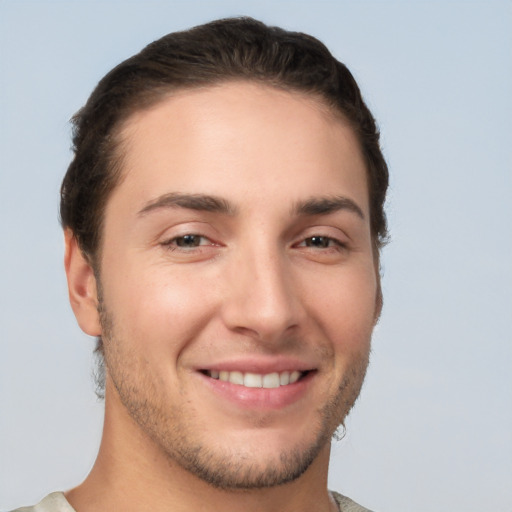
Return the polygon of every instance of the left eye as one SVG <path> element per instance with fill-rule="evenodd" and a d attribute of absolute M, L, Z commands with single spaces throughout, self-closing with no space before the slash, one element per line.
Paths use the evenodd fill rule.
<path fill-rule="evenodd" d="M 340 242 L 332 238 L 325 236 L 314 236 L 306 238 L 298 245 L 301 246 L 315 248 L 321 248 L 319 249 L 328 248 L 334 246 L 340 246 L 341 244 Z"/>

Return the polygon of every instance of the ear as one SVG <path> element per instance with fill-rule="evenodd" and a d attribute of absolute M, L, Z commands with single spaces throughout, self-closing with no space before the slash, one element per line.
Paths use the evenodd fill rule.
<path fill-rule="evenodd" d="M 380 278 L 378 275 L 378 282 L 376 298 L 375 310 L 374 319 L 374 326 L 378 323 L 382 311 L 383 305 L 383 297 Z"/>
<path fill-rule="evenodd" d="M 67 279 L 70 304 L 80 327 L 86 334 L 93 336 L 101 336 L 101 328 L 98 307 L 97 284 L 93 269 L 88 261 L 84 256 L 71 230 L 67 228 L 64 233 L 65 239 L 65 255 L 64 262 Z"/>
<path fill-rule="evenodd" d="M 380 262 L 380 256 L 378 248 L 374 248 L 374 266 L 376 279 L 377 283 L 376 298 L 375 303 L 374 326 L 378 323 L 383 307 L 383 297 L 381 281 Z"/>

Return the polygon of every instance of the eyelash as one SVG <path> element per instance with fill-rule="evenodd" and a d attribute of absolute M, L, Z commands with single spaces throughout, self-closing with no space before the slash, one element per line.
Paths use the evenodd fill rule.
<path fill-rule="evenodd" d="M 175 237 L 160 244 L 170 250 L 175 250 L 188 251 L 196 249 L 203 246 L 212 246 L 216 245 L 207 237 L 199 234 L 193 233 L 186 233 L 186 234 Z M 197 238 L 199 241 L 198 245 L 189 245 L 191 246 L 184 245 L 180 245 L 179 241 L 183 241 L 188 238 L 192 240 Z M 205 244 L 200 242 L 203 240 L 209 241 Z"/>
<path fill-rule="evenodd" d="M 217 245 L 206 236 L 194 233 L 186 233 L 163 242 L 161 245 L 171 251 L 178 251 L 189 252 L 201 250 L 201 247 L 208 247 Z M 313 251 L 322 250 L 331 252 L 333 250 L 338 252 L 347 249 L 347 244 L 339 240 L 329 236 L 321 235 L 313 235 L 303 239 L 293 247 L 303 247 Z M 187 245 L 184 243 L 188 239 L 193 245 Z M 316 240 L 320 245 L 314 245 Z M 206 241 L 208 243 L 200 243 Z M 197 241 L 197 245 L 193 243 Z"/>
<path fill-rule="evenodd" d="M 314 250 L 317 249 L 329 249 L 342 250 L 347 248 L 347 244 L 339 240 L 329 236 L 321 235 L 313 235 L 303 239 L 300 243 L 296 244 L 296 246 L 310 248 Z M 320 246 L 308 245 L 308 241 L 312 241 L 318 239 L 321 243 L 322 241 L 327 242 L 328 245 L 324 246 Z"/>
<path fill-rule="evenodd" d="M 336 245 L 341 247 L 345 247 L 345 244 L 339 240 L 330 236 L 322 235 L 313 235 L 308 237 L 301 241 L 299 245 L 306 243 L 306 247 L 314 247 L 311 245 L 307 245 L 307 241 L 312 241 L 316 239 L 321 242 L 322 241 L 326 242 L 330 244 Z M 322 246 L 319 248 L 325 249 L 329 246 Z"/>

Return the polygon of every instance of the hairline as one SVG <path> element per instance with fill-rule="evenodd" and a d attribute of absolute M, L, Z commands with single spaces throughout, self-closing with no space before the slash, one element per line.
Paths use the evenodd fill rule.
<path fill-rule="evenodd" d="M 253 77 L 226 76 L 220 77 L 214 81 L 175 85 L 171 84 L 166 84 L 160 87 L 153 87 L 147 91 L 150 95 L 147 102 L 141 105 L 134 105 L 134 102 L 125 108 L 112 128 L 109 134 L 111 141 L 108 170 L 109 177 L 113 180 L 113 185 L 106 196 L 100 213 L 98 225 L 97 242 L 94 254 L 83 253 L 99 278 L 104 237 L 104 228 L 106 211 L 112 195 L 122 183 L 127 175 L 125 171 L 125 159 L 129 142 L 128 126 L 137 115 L 143 114 L 157 108 L 166 101 L 174 97 L 203 92 L 232 84 L 252 84 L 312 100 L 310 104 L 315 104 L 318 109 L 332 120 L 344 124 L 351 129 L 356 139 L 365 170 L 365 177 L 370 209 L 369 216 L 373 252 L 376 263 L 380 262 L 380 252 L 377 233 L 373 233 L 371 222 L 372 218 L 370 181 L 369 177 L 370 171 L 369 166 L 364 154 L 362 142 L 355 125 L 338 106 L 331 101 L 321 92 L 314 89 L 301 88 L 275 80 Z"/>

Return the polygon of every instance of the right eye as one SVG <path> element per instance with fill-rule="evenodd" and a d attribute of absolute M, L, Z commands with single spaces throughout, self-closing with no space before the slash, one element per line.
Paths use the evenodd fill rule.
<path fill-rule="evenodd" d="M 162 243 L 162 245 L 166 247 L 171 250 L 188 250 L 197 248 L 201 246 L 215 245 L 212 241 L 205 237 L 201 235 L 190 233 L 191 234 L 180 235 Z"/>
<path fill-rule="evenodd" d="M 177 237 L 174 239 L 174 243 L 179 247 L 186 248 L 190 248 L 197 247 L 201 245 L 205 245 L 204 241 L 208 241 L 206 238 L 199 235 L 193 234 L 188 234 L 183 236 Z"/>

